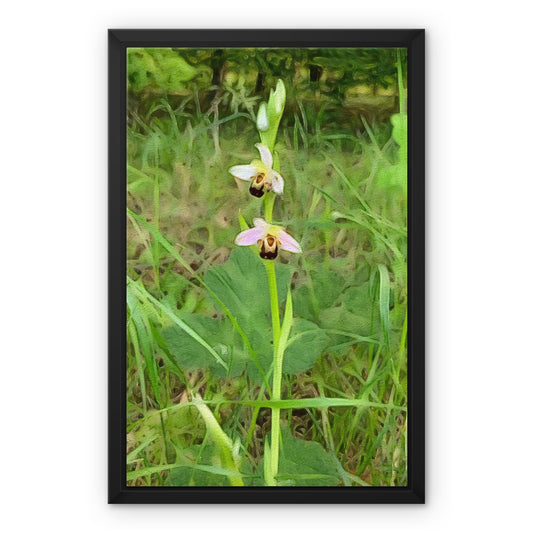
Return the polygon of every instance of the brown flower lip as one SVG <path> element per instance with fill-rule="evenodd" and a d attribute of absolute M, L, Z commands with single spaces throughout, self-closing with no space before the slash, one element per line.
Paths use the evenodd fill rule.
<path fill-rule="evenodd" d="M 258 243 L 261 243 L 260 248 L 260 257 L 264 259 L 274 259 L 277 257 L 280 244 L 278 240 L 275 236 L 269 234 L 263 239 L 258 241 Z"/>

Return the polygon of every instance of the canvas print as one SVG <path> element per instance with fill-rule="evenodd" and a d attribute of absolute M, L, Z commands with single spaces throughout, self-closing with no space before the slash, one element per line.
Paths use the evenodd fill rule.
<path fill-rule="evenodd" d="M 133 487 L 323 487 L 404 487 L 408 485 L 407 398 L 407 105 L 407 52 L 405 48 L 146 48 L 127 48 L 127 296 L 126 485 Z"/>

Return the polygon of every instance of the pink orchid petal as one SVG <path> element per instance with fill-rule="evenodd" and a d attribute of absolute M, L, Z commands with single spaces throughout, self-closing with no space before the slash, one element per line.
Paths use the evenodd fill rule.
<path fill-rule="evenodd" d="M 268 169 L 272 168 L 273 162 L 272 154 L 267 146 L 263 144 L 256 144 L 255 147 L 259 150 L 262 162 L 263 162 Z"/>
<path fill-rule="evenodd" d="M 284 184 L 284 180 L 281 175 L 277 172 L 273 170 L 270 173 L 270 174 L 272 178 L 272 189 L 276 194 L 281 195 L 283 192 Z"/>
<path fill-rule="evenodd" d="M 254 218 L 253 220 L 254 226 L 260 228 L 265 229 L 271 225 L 264 220 L 265 219 L 259 218 Z"/>
<path fill-rule="evenodd" d="M 258 240 L 263 239 L 265 235 L 264 229 L 260 227 L 255 227 L 244 231 L 238 234 L 235 240 L 235 244 L 242 246 L 248 246 L 254 244 L 256 244 Z"/>
<path fill-rule="evenodd" d="M 302 249 L 297 241 L 287 233 L 285 231 L 281 231 L 278 233 L 278 237 L 281 244 L 281 249 L 284 250 L 295 253 L 301 253 Z"/>
<path fill-rule="evenodd" d="M 256 167 L 252 165 L 237 165 L 229 168 L 229 173 L 239 179 L 249 181 L 259 172 Z"/>

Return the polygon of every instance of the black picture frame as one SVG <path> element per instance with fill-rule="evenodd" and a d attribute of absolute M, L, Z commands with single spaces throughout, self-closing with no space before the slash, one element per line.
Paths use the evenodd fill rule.
<path fill-rule="evenodd" d="M 113 29 L 108 31 L 109 75 L 109 133 L 108 142 L 109 156 L 108 223 L 109 284 L 108 321 L 109 326 L 108 421 L 108 503 L 425 503 L 425 387 L 424 383 L 425 365 L 425 187 L 424 183 L 425 155 L 425 59 L 424 30 L 145 30 Z M 234 487 L 131 487 L 126 485 L 126 237 L 126 53 L 128 47 L 244 47 L 406 47 L 408 56 L 408 300 L 409 323 L 408 328 L 408 487 Z"/>

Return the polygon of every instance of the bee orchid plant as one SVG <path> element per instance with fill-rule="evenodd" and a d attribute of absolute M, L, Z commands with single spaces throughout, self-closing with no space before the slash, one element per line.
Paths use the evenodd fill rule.
<path fill-rule="evenodd" d="M 279 124 L 284 110 L 286 94 L 283 82 L 278 80 L 275 91 L 271 91 L 268 102 L 260 105 L 256 123 L 262 143 L 255 144 L 262 160 L 253 160 L 250 164 L 232 166 L 228 172 L 238 180 L 250 182 L 249 192 L 253 197 L 260 198 L 264 197 L 265 218 L 254 218 L 254 227 L 243 231 L 236 236 L 235 243 L 241 246 L 257 245 L 259 249 L 259 256 L 264 260 L 270 292 L 273 338 L 273 379 L 271 400 L 281 400 L 281 386 L 283 359 L 283 348 L 280 341 L 282 335 L 280 319 L 274 259 L 278 256 L 279 249 L 294 253 L 302 253 L 301 246 L 283 227 L 271 224 L 274 200 L 284 192 L 284 180 L 278 169 L 274 169 L 273 153 Z M 265 443 L 265 481 L 268 486 L 277 486 L 276 476 L 278 472 L 280 433 L 280 409 L 272 407 L 271 444 Z M 288 337 L 289 332 L 285 326 L 286 322 L 289 329 L 292 319 L 292 303 L 289 289 L 284 319 L 283 334 Z"/>

